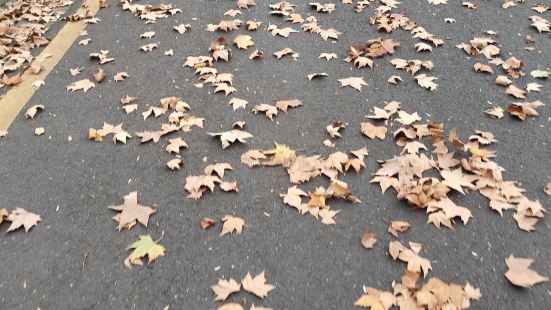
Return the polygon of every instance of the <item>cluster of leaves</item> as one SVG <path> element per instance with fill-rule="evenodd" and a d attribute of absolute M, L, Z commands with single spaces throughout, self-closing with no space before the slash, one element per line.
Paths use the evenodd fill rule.
<path fill-rule="evenodd" d="M 513 216 L 521 229 L 529 231 L 534 230 L 534 226 L 544 215 L 545 210 L 537 200 L 530 200 L 523 195 L 524 189 L 517 187 L 515 182 L 503 180 L 502 173 L 505 170 L 490 158 L 495 157 L 495 152 L 483 147 L 497 142 L 491 133 L 478 131 L 469 137 L 469 141 L 464 143 L 458 137 L 454 128 L 446 141 L 444 135 L 443 124 L 430 122 L 423 124 L 414 124 L 422 119 L 416 113 L 410 114 L 400 110 L 400 104 L 391 101 L 384 109 L 376 108 L 374 114 L 368 117 L 376 120 L 393 121 L 404 125 L 393 132 L 397 144 L 403 148 L 401 155 L 385 161 L 370 182 L 379 184 L 383 193 L 391 186 L 396 192 L 398 199 L 403 200 L 413 207 L 425 209 L 428 215 L 428 222 L 439 228 L 443 226 L 451 228 L 456 217 L 466 224 L 472 215 L 469 209 L 456 205 L 448 196 L 453 191 L 464 194 L 470 191 L 477 191 L 490 200 L 490 207 L 501 214 L 503 210 L 512 209 L 517 210 Z M 377 126 L 362 122 L 362 132 L 371 138 L 378 137 L 384 140 L 387 129 L 385 126 Z M 436 159 L 427 156 L 428 148 L 421 142 L 424 137 L 430 137 Z M 433 177 L 424 177 L 423 174 L 431 170 L 439 173 L 441 178 Z M 450 151 L 448 146 L 458 148 L 459 152 L 465 153 L 466 157 L 456 158 L 456 151 Z"/>
<path fill-rule="evenodd" d="M 242 289 L 252 294 L 253 294 L 259 298 L 263 299 L 267 296 L 269 292 L 276 288 L 274 287 L 276 286 L 266 283 L 265 271 L 264 271 L 253 278 L 249 272 L 239 284 L 234 278 L 224 279 L 219 279 L 217 284 L 210 286 L 215 295 L 215 301 L 224 301 L 231 295 L 238 292 Z M 230 303 L 221 306 L 217 309 L 243 309 L 240 304 Z M 257 307 L 253 304 L 250 309 L 269 309 L 262 307 Z"/>
<path fill-rule="evenodd" d="M 49 41 L 44 35 L 52 23 L 60 19 L 64 12 L 60 8 L 68 6 L 73 2 L 60 0 L 42 2 L 40 1 L 28 1 L 18 0 L 10 3 L 0 8 L 0 39 L 1 43 L 0 56 L 0 75 L 2 75 L 0 82 L 0 89 L 7 85 L 12 86 L 21 83 L 21 78 L 19 72 L 11 76 L 6 75 L 17 71 L 27 64 L 33 63 L 32 73 L 37 74 L 43 69 L 41 63 L 49 56 L 45 55 L 41 57 L 33 57 L 31 51 L 35 48 L 47 45 Z"/>
<path fill-rule="evenodd" d="M 393 283 L 392 287 L 393 291 L 381 291 L 372 287 L 363 286 L 363 295 L 359 297 L 354 304 L 355 306 L 377 310 L 388 310 L 395 306 L 401 309 L 425 309 L 429 310 L 446 309 L 469 309 L 472 300 L 478 300 L 482 297 L 480 289 L 476 289 L 467 282 L 464 286 L 452 283 L 448 284 L 437 278 L 433 277 L 429 279 L 422 285 L 416 283 L 421 279 L 419 273 L 406 270 L 401 279 L 401 283 Z"/>

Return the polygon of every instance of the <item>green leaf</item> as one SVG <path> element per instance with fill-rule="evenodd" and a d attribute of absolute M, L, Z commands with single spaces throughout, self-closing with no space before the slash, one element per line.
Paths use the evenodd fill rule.
<path fill-rule="evenodd" d="M 148 256 L 148 264 L 154 261 L 158 256 L 164 256 L 165 247 L 157 243 L 152 239 L 150 235 L 144 235 L 140 236 L 140 240 L 135 242 L 126 249 L 135 249 L 125 261 L 125 265 L 130 266 L 130 264 L 139 264 L 141 263 L 140 259 L 146 255 Z"/>

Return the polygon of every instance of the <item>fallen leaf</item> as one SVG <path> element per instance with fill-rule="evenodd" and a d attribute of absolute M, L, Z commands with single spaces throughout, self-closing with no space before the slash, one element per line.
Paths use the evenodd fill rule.
<path fill-rule="evenodd" d="M 123 81 L 127 79 L 129 75 L 128 74 L 127 72 L 120 72 L 116 73 L 116 74 L 113 79 L 118 82 L 119 81 Z"/>
<path fill-rule="evenodd" d="M 95 80 L 99 83 L 103 80 L 105 76 L 104 72 L 101 68 L 97 68 L 94 73 L 93 75 Z"/>
<path fill-rule="evenodd" d="M 211 136 L 215 137 L 219 137 L 220 140 L 223 148 L 224 149 L 228 147 L 233 143 L 236 141 L 238 141 L 242 143 L 247 143 L 246 139 L 254 137 L 253 136 L 253 135 L 245 131 L 237 129 L 233 129 L 225 132 L 213 133 L 207 133 Z"/>
<path fill-rule="evenodd" d="M 428 76 L 425 74 L 421 74 L 416 76 L 415 77 L 415 78 L 420 86 L 429 90 L 429 91 L 433 91 L 437 89 L 438 84 L 434 83 L 433 81 L 439 78 L 436 77 Z"/>
<path fill-rule="evenodd" d="M 85 93 L 91 88 L 95 88 L 95 84 L 91 81 L 88 79 L 84 79 L 72 83 L 68 86 L 67 87 L 67 91 L 69 91 L 73 92 L 77 90 L 83 90 L 84 94 Z"/>
<path fill-rule="evenodd" d="M 201 227 L 201 228 L 205 230 L 211 227 L 215 224 L 215 221 L 212 219 L 207 217 L 203 217 L 205 218 L 202 218 L 200 223 Z"/>
<path fill-rule="evenodd" d="M 241 34 L 234 38 L 233 43 L 234 43 L 241 49 L 246 49 L 249 47 L 254 45 L 254 41 L 253 41 L 251 36 Z"/>
<path fill-rule="evenodd" d="M 133 250 L 131 254 L 126 258 L 124 262 L 125 266 L 130 268 L 132 264 L 142 265 L 141 258 L 148 256 L 148 264 L 154 261 L 160 256 L 164 256 L 165 252 L 165 247 L 152 240 L 150 235 L 140 235 L 140 240 L 135 242 L 126 249 L 129 250 Z"/>
<path fill-rule="evenodd" d="M 116 215 L 113 219 L 118 223 L 117 229 L 120 230 L 124 228 L 130 229 L 138 222 L 147 228 L 149 218 L 155 211 L 151 207 L 145 206 L 139 204 L 137 198 L 137 192 L 131 192 L 122 198 L 124 200 L 123 204 L 114 206 L 108 206 L 109 209 L 117 211 L 121 211 L 121 213 Z"/>
<path fill-rule="evenodd" d="M 241 288 L 241 284 L 240 284 L 233 279 L 231 278 L 227 280 L 223 279 L 219 279 L 217 284 L 210 286 L 213 291 L 215 295 L 215 301 L 223 301 L 227 299 L 232 293 L 239 292 Z"/>
<path fill-rule="evenodd" d="M 242 282 L 243 289 L 251 293 L 262 299 L 267 296 L 269 292 L 275 288 L 275 285 L 267 284 L 264 271 L 253 278 L 248 272 Z"/>
<path fill-rule="evenodd" d="M 371 249 L 376 244 L 377 240 L 374 233 L 371 233 L 367 232 L 363 234 L 361 238 L 361 244 L 367 249 Z"/>
<path fill-rule="evenodd" d="M 371 139 L 373 139 L 377 138 L 383 141 L 385 137 L 388 129 L 384 126 L 376 126 L 368 122 L 362 122 L 361 125 L 361 131 L 363 134 Z"/>
<path fill-rule="evenodd" d="M 39 127 L 34 129 L 36 130 L 34 131 L 35 135 L 39 136 L 45 133 L 45 131 L 44 127 Z"/>
<path fill-rule="evenodd" d="M 11 211 L 6 220 L 12 222 L 7 231 L 10 232 L 15 230 L 23 226 L 27 233 L 33 226 L 37 225 L 37 223 L 41 221 L 41 216 L 37 214 L 28 211 L 22 208 L 17 207 L 16 209 Z"/>
<path fill-rule="evenodd" d="M 534 260 L 527 258 L 518 258 L 511 255 L 506 260 L 506 264 L 508 269 L 505 273 L 506 278 L 513 284 L 520 287 L 524 287 L 528 288 L 539 283 L 545 282 L 549 280 L 548 278 L 540 275 L 535 271 L 529 268 L 533 261 Z"/>
<path fill-rule="evenodd" d="M 361 92 L 362 86 L 368 86 L 368 85 L 363 79 L 363 77 L 348 77 L 350 78 L 341 79 L 337 80 L 341 83 L 341 87 L 349 86 Z"/>
<path fill-rule="evenodd" d="M 223 224 L 222 230 L 219 236 L 223 236 L 229 233 L 232 234 L 234 233 L 241 234 L 243 227 L 245 224 L 245 220 L 241 218 L 232 216 L 233 215 L 226 215 L 222 218 Z"/>
<path fill-rule="evenodd" d="M 45 109 L 44 105 L 34 105 L 27 109 L 27 110 L 25 114 L 25 117 L 29 119 L 34 119 L 34 116 L 40 111 Z"/>

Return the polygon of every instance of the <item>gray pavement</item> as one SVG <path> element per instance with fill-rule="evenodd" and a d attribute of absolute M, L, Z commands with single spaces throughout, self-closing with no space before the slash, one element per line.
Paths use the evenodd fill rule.
<path fill-rule="evenodd" d="M 248 271 L 255 275 L 265 269 L 268 282 L 277 286 L 263 301 L 243 292 L 230 296 L 229 301 L 252 303 L 278 309 L 351 309 L 364 284 L 389 291 L 392 281 L 399 281 L 405 266 L 387 255 L 388 242 L 395 239 L 386 232 L 389 220 L 408 220 L 413 227 L 399 239 L 423 243 L 422 255 L 433 261 L 431 274 L 447 282 L 480 286 L 483 296 L 472 309 L 550 309 L 551 284 L 545 283 L 530 289 L 516 289 L 504 278 L 506 256 L 533 257 L 535 269 L 545 276 L 551 276 L 550 220 L 542 219 L 532 234 L 519 230 L 509 211 L 501 218 L 478 193 L 451 196 L 455 202 L 472 210 L 473 217 L 466 226 L 456 222 L 453 231 L 426 225 L 426 215 L 397 200 L 392 190 L 383 195 L 377 185 L 368 183 L 378 166 L 377 162 L 398 155 L 401 150 L 390 140 L 369 140 L 360 133 L 359 126 L 374 106 L 383 106 L 383 101 L 398 100 L 407 112 L 417 111 L 424 119 L 444 122 L 447 130 L 455 127 L 464 139 L 478 129 L 496 134 L 497 162 L 505 168 L 504 179 L 518 181 L 532 199 L 538 199 L 549 210 L 550 200 L 541 189 L 551 179 L 550 81 L 537 81 L 545 86 L 540 93 L 530 93 L 530 99 L 545 102 L 538 117 L 521 122 L 508 116 L 496 121 L 483 113 L 489 101 L 504 107 L 514 101 L 494 82 L 495 76 L 472 72 L 474 61 L 453 45 L 466 42 L 492 28 L 505 59 L 514 54 L 528 64 L 525 72 L 550 66 L 551 44 L 549 35 L 539 34 L 529 26 L 533 0 L 505 11 L 496 1 L 475 1 L 480 8 L 471 11 L 450 0 L 448 5 L 434 6 L 424 1 L 405 1 L 397 9 L 447 42 L 432 53 L 416 54 L 410 33 L 398 29 L 391 34 L 378 33 L 368 22 L 374 8 L 358 13 L 339 2 L 334 13 L 321 15 L 297 0 L 299 14 L 317 16 L 319 24 L 343 32 L 335 44 L 303 31 L 281 39 L 264 30 L 269 24 L 286 25 L 281 18 L 268 15 L 268 3 L 258 0 L 258 4 L 237 17 L 243 20 L 256 19 L 263 21 L 262 29 L 249 34 L 257 44 L 245 52 L 234 47 L 231 62 L 217 62 L 218 71 L 234 73 L 235 97 L 249 100 L 249 107 L 279 99 L 299 98 L 305 105 L 275 118 L 273 122 L 246 109 L 234 112 L 226 105 L 231 96 L 207 94 L 210 88 L 193 88 L 197 80 L 192 69 L 181 67 L 186 56 L 207 55 L 210 42 L 222 36 L 230 40 L 245 29 L 230 33 L 205 33 L 206 24 L 221 21 L 224 12 L 235 7 L 234 1 L 201 1 L 174 1 L 184 12 L 147 26 L 113 1 L 110 7 L 99 12 L 100 23 L 86 27 L 92 41 L 87 47 L 74 44 L 27 105 L 42 104 L 47 108 L 31 122 L 21 113 L 0 143 L 0 208 L 22 207 L 42 215 L 42 221 L 27 234 L 23 231 L 6 234 L 7 224 L 0 224 L 0 309 L 164 309 L 214 309 L 222 303 L 215 302 L 210 287 L 221 277 L 243 278 Z M 363 202 L 355 206 L 337 200 L 330 205 L 339 210 L 335 225 L 327 226 L 284 205 L 279 195 L 292 185 L 282 168 L 248 168 L 239 162 L 240 155 L 250 148 L 269 149 L 275 141 L 286 144 L 307 155 L 368 147 L 367 168 L 359 176 L 350 172 L 343 179 Z M 172 157 L 165 152 L 166 137 L 156 144 L 140 144 L 136 136 L 125 145 L 87 141 L 87 129 L 121 123 L 132 133 L 158 127 L 162 120 L 151 118 L 144 121 L 139 113 L 125 114 L 120 108 L 119 98 L 125 94 L 138 97 L 139 111 L 167 96 L 178 96 L 191 105 L 191 114 L 205 118 L 205 128 L 169 136 L 182 136 L 189 146 L 183 153 L 184 168 L 174 173 L 164 165 Z M 227 176 L 238 181 L 240 193 L 207 192 L 200 201 L 187 200 L 183 187 L 186 176 L 201 174 L 207 162 L 228 162 L 235 168 Z M 403 43 L 393 56 L 375 60 L 375 69 L 358 69 L 342 61 L 317 59 L 320 52 L 335 52 L 343 59 L 349 46 L 383 35 Z M 119 204 L 130 191 L 138 191 L 140 204 L 159 206 L 147 229 L 141 226 L 118 232 L 108 205 Z M 161 237 L 167 254 L 149 265 L 124 268 L 125 248 L 143 234 Z M 393 69 L 391 58 L 430 59 L 436 64 L 430 75 L 439 76 L 437 92 L 430 92 L 418 86 L 409 74 Z M 106 48 L 116 60 L 103 66 L 107 80 L 85 93 L 64 91 L 68 83 L 90 76 L 97 65 L 87 54 Z M 222 150 L 218 141 L 205 134 L 229 129 L 239 119 L 254 136 L 249 143 Z M 204 232 L 198 224 L 202 217 L 220 218 L 231 213 L 247 220 L 243 234 L 219 237 L 220 223 Z M 338 119 L 349 124 L 334 150 L 320 144 L 328 137 L 324 127 Z M 350 88 L 341 88 L 336 79 L 362 75 L 368 84 L 360 93 Z M 358 240 L 366 229 L 376 233 L 379 241 L 373 250 L 365 250 Z M 271 54 L 288 46 L 301 55 L 298 60 L 276 59 Z M 180 35 L 170 28 L 180 22 L 191 23 L 191 32 Z M 533 35 L 538 52 L 524 51 L 524 36 Z M 137 49 L 146 42 L 159 42 L 160 48 L 145 54 Z M 398 73 L 406 82 L 394 88 L 386 83 L 387 78 Z M 323 177 L 300 187 L 308 191 L 328 183 Z M 327 72 L 330 77 L 310 82 L 305 75 L 315 72 Z M 264 58 L 253 62 L 246 56 L 256 48 L 265 52 Z M 130 74 L 128 81 L 116 83 L 110 79 L 121 70 Z M 138 36 L 149 29 L 157 33 L 152 40 L 138 40 Z M 70 77 L 69 68 L 86 67 L 80 76 Z M 34 128 L 44 126 L 45 136 L 34 137 Z M 455 18 L 455 24 L 444 24 L 445 16 Z M 174 57 L 162 56 L 167 49 L 174 49 Z M 517 85 L 533 81 L 524 76 Z"/>

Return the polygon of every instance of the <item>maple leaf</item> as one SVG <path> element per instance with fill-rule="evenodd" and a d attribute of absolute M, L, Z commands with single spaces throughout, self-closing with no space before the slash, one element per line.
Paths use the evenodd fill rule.
<path fill-rule="evenodd" d="M 172 26 L 174 27 L 172 28 L 180 34 L 182 34 L 188 31 L 188 29 L 192 26 L 189 24 L 183 24 L 183 23 L 176 26 Z"/>
<path fill-rule="evenodd" d="M 261 104 L 257 105 L 251 110 L 256 113 L 254 114 L 261 112 L 261 113 L 265 113 L 266 117 L 267 117 L 271 120 L 273 120 L 273 116 L 274 116 L 278 114 L 277 108 L 278 107 L 267 104 Z"/>
<path fill-rule="evenodd" d="M 310 81 L 313 79 L 318 79 L 323 77 L 327 77 L 329 75 L 326 73 L 314 73 L 307 75 L 307 76 Z"/>
<path fill-rule="evenodd" d="M 235 98 L 235 97 L 231 99 L 230 100 L 228 104 L 231 105 L 234 111 L 240 108 L 246 109 L 245 108 L 248 103 L 249 102 L 243 99 Z"/>
<path fill-rule="evenodd" d="M 34 119 L 34 116 L 40 111 L 45 109 L 44 105 L 33 105 L 26 111 L 25 116 L 27 118 Z"/>
<path fill-rule="evenodd" d="M 241 284 L 240 284 L 236 281 L 234 279 L 230 278 L 229 280 L 219 279 L 217 284 L 210 286 L 213 291 L 215 295 L 215 301 L 223 301 L 227 299 L 232 293 L 239 292 L 241 288 Z"/>
<path fill-rule="evenodd" d="M 295 108 L 303 105 L 301 101 L 297 99 L 291 99 L 289 100 L 282 100 L 276 101 L 276 102 L 275 106 L 280 110 L 286 113 L 289 107 L 291 108 Z"/>
<path fill-rule="evenodd" d="M 205 218 L 202 218 L 200 223 L 201 227 L 201 228 L 205 230 L 209 228 L 215 224 L 215 221 L 212 219 L 207 217 L 203 217 Z"/>
<path fill-rule="evenodd" d="M 267 296 L 269 292 L 275 288 L 275 286 L 270 284 L 266 284 L 265 271 L 262 272 L 253 278 L 248 272 L 242 282 L 243 289 L 253 294 L 262 299 Z"/>
<path fill-rule="evenodd" d="M 411 241 L 409 246 L 413 249 L 409 249 L 402 245 L 400 241 L 391 241 L 389 245 L 389 253 L 393 258 L 394 260 L 399 259 L 407 263 L 407 270 L 414 272 L 422 272 L 426 278 L 427 273 L 432 269 L 431 264 L 429 260 L 418 255 L 418 251 L 414 251 L 415 248 L 411 246 Z"/>
<path fill-rule="evenodd" d="M 127 72 L 119 72 L 117 73 L 116 73 L 113 79 L 117 82 L 119 81 L 123 81 L 127 79 L 129 76 Z"/>
<path fill-rule="evenodd" d="M 341 87 L 349 86 L 361 92 L 362 86 L 368 86 L 368 85 L 363 79 L 363 77 L 351 77 L 347 78 L 337 80 L 341 83 Z"/>
<path fill-rule="evenodd" d="M 281 59 L 282 57 L 290 54 L 293 59 L 295 60 L 299 58 L 299 54 L 294 52 L 293 50 L 288 47 L 274 53 L 274 55 L 277 59 Z"/>
<path fill-rule="evenodd" d="M 226 163 L 214 163 L 216 164 L 211 164 L 205 167 L 204 172 L 205 175 L 211 175 L 214 171 L 220 178 L 224 178 L 225 170 L 233 170 L 233 169 L 230 164 Z"/>
<path fill-rule="evenodd" d="M 302 200 L 301 196 L 307 196 L 309 195 L 300 189 L 295 185 L 294 187 L 288 188 L 288 190 L 286 194 L 280 194 L 280 197 L 282 197 L 284 203 L 299 210 L 301 209 L 302 204 Z"/>
<path fill-rule="evenodd" d="M 103 80 L 105 76 L 104 72 L 101 68 L 97 68 L 94 73 L 93 75 L 95 80 L 99 83 Z"/>
<path fill-rule="evenodd" d="M 361 125 L 361 132 L 365 135 L 371 139 L 377 138 L 381 140 L 384 140 L 386 134 L 388 129 L 386 127 L 382 126 L 376 126 L 368 122 L 362 122 Z"/>
<path fill-rule="evenodd" d="M 18 207 L 10 212 L 10 213 L 7 217 L 7 221 L 12 222 L 7 231 L 10 232 L 15 230 L 23 226 L 27 233 L 33 226 L 37 225 L 37 223 L 41 221 L 41 216 Z M 3 218 L 5 215 L 5 211 L 2 216 Z M 1 209 L 4 210 L 6 209 Z"/>
<path fill-rule="evenodd" d="M 341 138 L 341 134 L 339 132 L 340 129 L 344 129 L 346 126 L 342 122 L 338 121 L 327 126 L 326 129 L 327 133 L 332 137 L 330 138 Z"/>
<path fill-rule="evenodd" d="M 275 148 L 273 149 L 263 151 L 263 154 L 271 156 L 270 160 L 262 163 L 267 166 L 272 166 L 281 165 L 286 168 L 290 167 L 293 162 L 294 162 L 296 158 L 296 154 L 294 150 L 290 149 L 287 145 L 283 144 L 279 144 L 275 141 Z"/>
<path fill-rule="evenodd" d="M 415 78 L 420 86 L 429 90 L 429 91 L 433 91 L 437 89 L 438 84 L 434 83 L 433 81 L 439 78 L 436 77 L 428 76 L 425 74 L 418 74 L 420 75 L 415 76 Z"/>
<path fill-rule="evenodd" d="M 514 103 L 510 105 L 507 109 L 507 112 L 523 121 L 525 120 L 527 116 L 538 116 L 539 114 L 536 109 L 544 105 L 541 101 L 537 101 L 524 103 Z"/>
<path fill-rule="evenodd" d="M 290 27 L 286 27 L 281 29 L 279 28 L 275 25 L 271 25 L 266 29 L 271 32 L 273 36 L 279 35 L 279 36 L 287 38 L 288 37 L 290 33 L 296 33 L 300 32 Z"/>
<path fill-rule="evenodd" d="M 471 183 L 472 181 L 467 176 L 462 173 L 461 168 L 459 168 L 452 171 L 446 170 L 441 171 L 441 176 L 445 179 L 441 183 L 458 191 L 463 194 L 465 194 L 463 188 L 475 189 L 475 186 Z"/>
<path fill-rule="evenodd" d="M 485 114 L 486 113 L 498 119 L 503 117 L 504 115 L 504 109 L 498 106 L 496 107 L 490 108 L 486 110 L 485 109 Z"/>
<path fill-rule="evenodd" d="M 374 233 L 371 233 L 367 232 L 363 234 L 361 238 L 361 244 L 367 249 L 371 249 L 376 244 L 377 240 Z"/>
<path fill-rule="evenodd" d="M 108 206 L 109 209 L 117 211 L 121 211 L 121 213 L 116 215 L 113 219 L 119 223 L 117 227 L 119 231 L 124 228 L 130 229 L 138 222 L 146 227 L 147 227 L 148 222 L 150 215 L 156 212 L 151 207 L 139 205 L 137 197 L 137 192 L 131 192 L 123 197 L 124 202 L 120 205 L 114 206 Z"/>
<path fill-rule="evenodd" d="M 251 168 L 257 165 L 260 165 L 260 161 L 261 159 L 265 159 L 267 158 L 262 151 L 254 149 L 246 152 L 242 154 L 240 159 L 242 163 L 246 165 Z"/>
<path fill-rule="evenodd" d="M 529 268 L 533 261 L 532 259 L 526 258 L 518 258 L 511 255 L 506 259 L 506 264 L 509 268 L 505 274 L 506 278 L 513 284 L 517 286 L 524 287 L 531 287 L 536 284 L 548 281 L 549 279 L 540 275 L 535 271 Z"/>
<path fill-rule="evenodd" d="M 406 232 L 411 226 L 408 222 L 402 221 L 391 221 L 390 225 L 387 231 L 395 237 L 398 238 L 398 232 Z"/>
<path fill-rule="evenodd" d="M 239 192 L 238 186 L 237 185 L 237 181 L 232 181 L 234 182 L 222 182 L 220 185 L 220 189 L 223 191 L 228 192 L 232 191 Z"/>
<path fill-rule="evenodd" d="M 6 218 L 7 220 L 7 218 L 9 214 L 7 210 L 8 209 L 3 208 L 1 209 L 0 210 L 0 225 Z"/>
<path fill-rule="evenodd" d="M 403 80 L 400 76 L 396 75 L 393 75 L 386 81 L 390 84 L 397 85 L 398 81 L 402 82 Z"/>
<path fill-rule="evenodd" d="M 149 43 L 151 44 L 147 44 L 142 46 L 141 45 L 139 49 L 145 52 L 149 52 L 154 50 L 152 49 L 155 49 L 159 47 L 159 44 L 157 43 Z"/>
<path fill-rule="evenodd" d="M 167 167 L 172 170 L 180 170 L 180 168 L 182 164 L 182 160 L 179 158 L 175 158 L 167 162 Z"/>
<path fill-rule="evenodd" d="M 493 74 L 494 73 L 491 67 L 487 65 L 483 64 L 479 62 L 478 62 L 474 64 L 473 67 L 475 71 L 476 72 L 480 72 Z"/>
<path fill-rule="evenodd" d="M 188 147 L 186 142 L 180 137 L 172 139 L 169 139 L 169 143 L 166 147 L 166 151 L 170 154 L 173 153 L 180 154 L 180 148 L 182 147 L 186 148 Z"/>
<path fill-rule="evenodd" d="M 321 53 L 318 58 L 325 58 L 327 60 L 336 59 L 338 58 L 337 54 L 333 53 Z"/>
<path fill-rule="evenodd" d="M 216 183 L 221 183 L 221 180 L 217 176 L 207 175 L 200 176 L 187 176 L 186 181 L 184 188 L 189 194 L 186 198 L 194 199 L 196 200 L 202 197 L 202 195 L 208 188 L 212 193 Z"/>
<path fill-rule="evenodd" d="M 254 45 L 254 42 L 251 37 L 252 36 L 246 35 L 241 34 L 234 38 L 233 43 L 234 43 L 241 49 L 246 49 L 249 47 Z"/>
<path fill-rule="evenodd" d="M 311 157 L 298 156 L 287 169 L 287 171 L 289 174 L 291 183 L 295 184 L 299 184 L 319 175 L 321 166 L 320 155 L 316 156 L 309 156 Z"/>
<path fill-rule="evenodd" d="M 139 38 L 144 38 L 151 39 L 154 35 L 155 37 L 155 32 L 153 31 L 147 31 L 149 32 L 145 32 L 141 34 L 140 34 Z"/>
<path fill-rule="evenodd" d="M 69 91 L 73 92 L 77 90 L 83 90 L 84 94 L 85 93 L 91 88 L 95 88 L 95 84 L 91 81 L 88 79 L 84 79 L 82 80 L 81 80 L 74 82 L 67 86 L 67 91 Z"/>
<path fill-rule="evenodd" d="M 140 235 L 139 240 L 130 245 L 127 250 L 133 249 L 132 253 L 126 258 L 124 262 L 125 266 L 130 268 L 132 264 L 142 265 L 141 258 L 148 256 L 148 265 L 155 260 L 160 256 L 164 256 L 165 247 L 164 247 L 153 240 L 150 235 Z"/>
<path fill-rule="evenodd" d="M 245 224 L 245 220 L 241 218 L 232 216 L 233 215 L 226 215 L 222 218 L 223 224 L 222 230 L 219 236 L 223 236 L 229 233 L 232 234 L 234 233 L 241 234 L 243 227 Z"/>
<path fill-rule="evenodd" d="M 253 135 L 245 131 L 237 129 L 233 129 L 225 132 L 213 133 L 206 133 L 214 137 L 219 137 L 223 148 L 224 149 L 228 147 L 233 143 L 236 141 L 238 141 L 242 143 L 247 143 L 246 139 L 254 137 L 253 136 Z"/>

